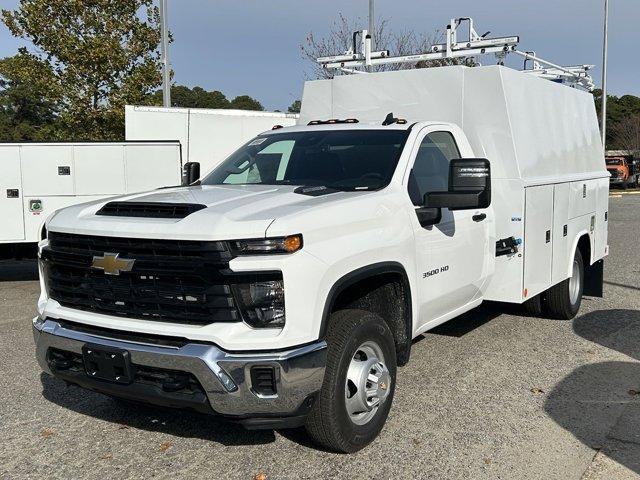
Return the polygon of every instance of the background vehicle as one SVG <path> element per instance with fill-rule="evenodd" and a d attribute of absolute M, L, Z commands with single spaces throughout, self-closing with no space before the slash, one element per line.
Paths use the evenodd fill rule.
<path fill-rule="evenodd" d="M 9 258 L 22 255 L 35 256 L 37 242 L 41 239 L 41 231 L 44 220 L 57 209 L 97 199 L 181 183 L 182 159 L 180 142 L 156 140 L 142 142 L 10 143 L 0 144 L 0 213 L 3 219 L 3 225 L 0 231 L 0 258 Z"/>
<path fill-rule="evenodd" d="M 624 151 L 608 151 L 606 157 L 606 163 L 607 169 L 611 175 L 610 182 L 610 186 L 618 186 L 624 189 L 629 187 L 636 188 L 640 187 L 640 160 Z"/>
<path fill-rule="evenodd" d="M 159 138 L 169 138 L 179 140 L 182 146 L 184 162 L 200 162 L 209 172 L 242 144 L 265 130 L 271 129 L 274 125 L 291 126 L 296 124 L 298 115 L 278 112 L 246 111 L 240 110 L 134 106 L 125 106 L 125 136 L 128 141 L 155 140 Z"/>

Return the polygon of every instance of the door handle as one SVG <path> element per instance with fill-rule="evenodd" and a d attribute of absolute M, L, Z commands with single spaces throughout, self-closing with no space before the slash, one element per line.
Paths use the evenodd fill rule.
<path fill-rule="evenodd" d="M 476 222 L 484 221 L 482 220 L 486 219 L 486 217 L 487 215 L 483 213 L 481 214 L 477 214 L 472 216 L 472 220 Z"/>

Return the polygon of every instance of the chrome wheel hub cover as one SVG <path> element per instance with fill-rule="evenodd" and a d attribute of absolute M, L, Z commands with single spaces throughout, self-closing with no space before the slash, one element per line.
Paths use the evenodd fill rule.
<path fill-rule="evenodd" d="M 380 347 L 374 342 L 369 341 L 362 344 L 353 355 L 348 369 L 345 385 L 345 402 L 347 411 L 352 422 L 358 425 L 364 425 L 370 421 L 387 398 L 391 389 L 391 376 L 385 364 L 384 356 Z"/>

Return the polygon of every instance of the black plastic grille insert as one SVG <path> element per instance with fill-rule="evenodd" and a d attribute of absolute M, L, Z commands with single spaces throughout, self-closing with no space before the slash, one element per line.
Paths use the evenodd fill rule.
<path fill-rule="evenodd" d="M 50 297 L 65 307 L 124 317 L 183 324 L 204 325 L 216 322 L 232 322 L 241 321 L 241 316 L 235 302 L 232 289 L 233 282 L 242 281 L 228 269 L 228 263 L 233 257 L 226 242 L 162 240 L 92 236 L 49 232 L 49 244 L 42 252 L 43 267 Z M 92 266 L 94 257 L 103 257 L 105 253 L 117 253 L 121 259 L 135 260 L 131 271 L 110 276 Z"/>

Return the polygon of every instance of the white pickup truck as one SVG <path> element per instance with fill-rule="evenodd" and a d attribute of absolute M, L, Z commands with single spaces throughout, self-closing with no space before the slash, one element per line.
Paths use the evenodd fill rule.
<path fill-rule="evenodd" d="M 77 385 L 117 397 L 217 414 L 253 428 L 281 428 L 305 425 L 315 442 L 337 451 L 352 452 L 364 447 L 380 433 L 393 401 L 397 367 L 408 363 L 414 337 L 489 300 L 525 304 L 534 312 L 567 319 L 577 314 L 583 294 L 602 295 L 602 260 L 607 254 L 608 180 L 592 97 L 587 93 L 498 66 L 488 67 L 450 67 L 340 77 L 306 83 L 299 127 L 276 127 L 248 142 L 205 177 L 187 187 L 169 188 L 66 208 L 48 220 L 39 247 L 42 293 L 33 325 L 38 361 L 45 372 Z"/>

